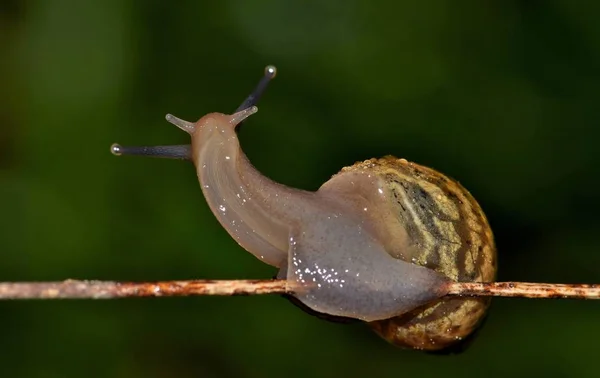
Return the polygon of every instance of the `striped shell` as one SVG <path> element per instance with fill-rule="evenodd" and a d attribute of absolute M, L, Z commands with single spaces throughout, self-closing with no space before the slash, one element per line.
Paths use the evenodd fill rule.
<path fill-rule="evenodd" d="M 456 281 L 473 282 L 487 282 L 495 280 L 497 266 L 496 251 L 492 231 L 480 206 L 467 190 L 456 181 L 432 169 L 394 157 L 387 157 L 380 159 L 371 159 L 345 168 L 341 171 L 366 170 L 383 176 L 393 196 L 392 201 L 411 241 L 409 250 L 396 257 L 433 269 Z M 382 337 L 395 345 L 429 351 L 451 350 L 461 346 L 478 327 L 484 318 L 490 302 L 488 298 L 452 298 L 440 300 L 407 313 L 390 319 L 372 322 L 370 326 Z"/>

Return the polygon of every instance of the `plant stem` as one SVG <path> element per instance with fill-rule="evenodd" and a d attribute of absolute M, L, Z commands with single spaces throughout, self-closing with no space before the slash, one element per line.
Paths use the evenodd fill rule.
<path fill-rule="evenodd" d="M 123 282 L 107 281 L 67 280 L 60 282 L 10 282 L 0 283 L 0 300 L 21 299 L 107 299 L 131 297 L 154 297 L 218 295 L 225 296 L 275 294 L 294 293 L 294 287 L 285 280 L 203 280 L 148 282 Z M 479 283 L 462 282 L 448 284 L 448 296 L 481 296 L 545 298 L 600 299 L 600 285 L 572 284 L 557 284 L 509 282 Z"/>
<path fill-rule="evenodd" d="M 32 282 L 0 283 L 0 300 L 13 299 L 107 299 L 133 297 L 153 297 L 219 295 L 225 296 L 242 295 L 281 294 L 289 292 L 286 280 L 201 280 L 150 282 L 126 282 L 79 280 L 66 280 L 61 282 Z"/>
<path fill-rule="evenodd" d="M 540 298 L 544 299 L 555 298 L 582 299 L 600 299 L 600 285 L 596 284 L 555 284 L 543 283 L 509 282 L 476 283 L 468 282 L 456 282 L 449 285 L 449 295 L 458 296 L 484 296 L 507 297 Z"/>

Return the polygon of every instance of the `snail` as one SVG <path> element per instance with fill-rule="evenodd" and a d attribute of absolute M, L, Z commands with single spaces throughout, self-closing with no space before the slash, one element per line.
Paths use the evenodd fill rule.
<path fill-rule="evenodd" d="M 191 136 L 191 145 L 139 147 L 110 146 L 114 155 L 139 155 L 189 160 L 194 162 L 202 191 L 210 208 L 220 223 L 239 245 L 265 263 L 278 268 L 277 277 L 300 285 L 304 289 L 292 294 L 294 301 L 311 311 L 333 319 L 353 319 L 368 323 L 376 333 L 394 345 L 428 351 L 452 350 L 463 345 L 480 325 L 487 311 L 490 299 L 473 297 L 445 297 L 447 282 L 492 282 L 496 275 L 496 251 L 492 231 L 480 206 L 467 190 L 456 181 L 430 168 L 390 156 L 366 160 L 344 168 L 314 192 L 287 187 L 264 176 L 252 165 L 241 149 L 236 130 L 247 118 L 257 112 L 257 103 L 276 71 L 275 66 L 267 66 L 263 77 L 255 89 L 233 114 L 209 113 L 193 124 L 169 114 L 165 119 Z"/>

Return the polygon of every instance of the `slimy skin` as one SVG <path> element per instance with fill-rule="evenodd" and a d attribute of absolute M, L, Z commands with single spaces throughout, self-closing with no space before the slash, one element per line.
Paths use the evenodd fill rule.
<path fill-rule="evenodd" d="M 400 227 L 397 231 L 381 225 L 394 218 L 388 203 L 388 193 L 382 177 L 363 172 L 352 172 L 346 175 L 337 175 L 314 193 L 287 187 L 269 179 L 255 169 L 241 149 L 234 127 L 257 110 L 255 106 L 231 115 L 212 113 L 205 116 L 193 125 L 169 115 L 169 119 L 191 135 L 192 156 L 203 193 L 211 209 L 221 224 L 242 247 L 264 262 L 280 269 L 279 277 L 285 278 L 303 288 L 295 294 L 296 298 L 313 310 L 335 316 L 349 317 L 366 321 L 380 320 L 405 313 L 445 295 L 445 285 L 449 280 L 435 271 L 394 257 L 388 249 L 399 247 L 391 242 L 409 247 L 408 234 Z"/>

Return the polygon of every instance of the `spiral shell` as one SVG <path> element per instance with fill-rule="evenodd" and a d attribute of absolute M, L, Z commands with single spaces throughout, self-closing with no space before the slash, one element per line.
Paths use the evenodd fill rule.
<path fill-rule="evenodd" d="M 410 249 L 397 252 L 396 257 L 434 270 L 458 282 L 487 282 L 495 280 L 497 268 L 496 250 L 492 231 L 480 206 L 467 190 L 456 181 L 430 168 L 390 156 L 380 159 L 371 159 L 343 169 L 347 171 L 368 169 L 375 174 L 384 176 L 391 193 L 390 205 L 396 209 L 399 219 L 410 239 Z M 436 351 L 459 346 L 473 334 L 484 318 L 490 303 L 488 298 L 445 298 L 396 317 L 368 323 L 382 337 L 395 345 L 421 350 Z"/>

